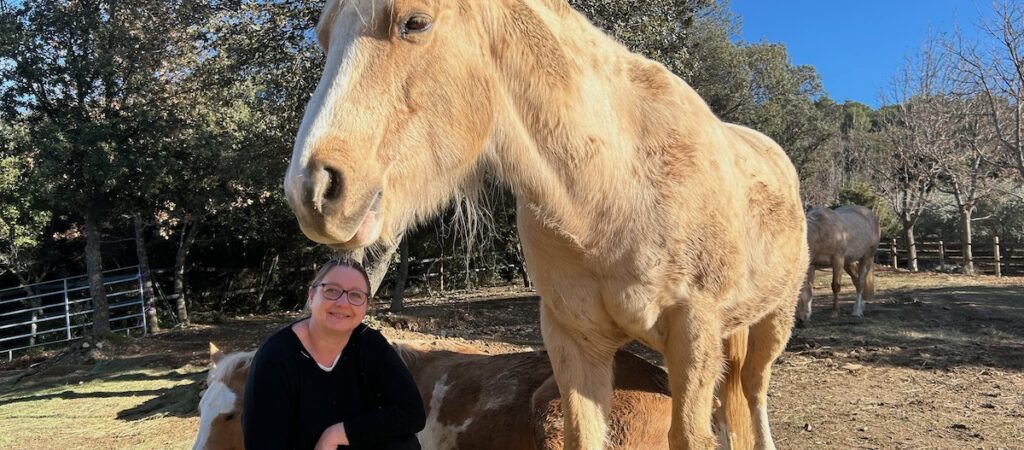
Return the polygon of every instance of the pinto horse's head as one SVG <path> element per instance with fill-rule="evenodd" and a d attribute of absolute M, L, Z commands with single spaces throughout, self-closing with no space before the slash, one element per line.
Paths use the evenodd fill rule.
<path fill-rule="evenodd" d="M 239 352 L 225 355 L 211 343 L 210 347 L 212 367 L 207 378 L 207 388 L 202 395 L 199 406 L 200 411 L 200 424 L 193 450 L 244 450 L 241 420 L 245 386 L 254 352 Z"/>
<path fill-rule="evenodd" d="M 304 233 L 313 241 L 349 250 L 363 248 L 379 240 L 388 241 L 415 221 L 438 211 L 475 169 L 492 131 L 495 113 L 493 96 L 495 76 L 487 54 L 478 2 L 425 0 L 328 0 L 316 28 L 319 42 L 327 57 L 322 77 L 306 108 L 284 184 L 287 198 Z"/>

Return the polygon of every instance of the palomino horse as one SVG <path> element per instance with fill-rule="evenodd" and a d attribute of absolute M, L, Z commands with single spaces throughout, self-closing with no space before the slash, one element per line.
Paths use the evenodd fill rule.
<path fill-rule="evenodd" d="M 879 220 L 876 214 L 868 208 L 856 205 L 846 205 L 833 210 L 825 207 L 813 208 L 807 212 L 807 238 L 811 260 L 808 268 L 805 282 L 800 292 L 797 310 L 797 318 L 801 323 L 810 321 L 812 296 L 811 286 L 814 280 L 814 273 L 817 268 L 832 268 L 833 317 L 838 316 L 841 275 L 844 268 L 851 278 L 856 290 L 856 300 L 852 312 L 853 316 L 863 316 L 864 298 L 872 299 L 874 295 L 873 263 L 880 240 Z"/>
<path fill-rule="evenodd" d="M 425 450 L 468 449 L 555 450 L 563 448 L 562 417 L 559 394 L 548 358 L 542 351 L 499 355 L 486 355 L 469 346 L 440 346 L 409 342 L 395 343 L 395 347 L 415 378 L 427 409 L 427 425 L 418 437 Z M 609 447 L 624 449 L 649 449 L 666 448 L 671 406 L 666 372 L 630 353 L 620 351 L 615 358 L 615 386 L 610 417 Z M 200 430 L 193 450 L 243 449 L 241 429 L 238 425 L 252 352 L 224 355 L 212 349 L 215 365 L 208 378 L 209 386 L 200 403 Z"/>
<path fill-rule="evenodd" d="M 530 275 L 542 297 L 541 330 L 564 406 L 567 448 L 604 448 L 613 388 L 613 360 L 617 349 L 633 338 L 664 354 L 673 395 L 671 448 L 714 448 L 711 418 L 715 385 L 724 368 L 723 342 L 739 330 L 750 330 L 741 368 L 737 370 L 759 448 L 773 448 L 766 405 L 770 368 L 790 337 L 797 295 L 807 267 L 806 230 L 796 171 L 780 147 L 760 132 L 721 122 L 692 88 L 661 65 L 634 54 L 598 30 L 563 0 L 328 0 L 316 29 L 327 58 L 324 72 L 307 106 L 284 183 L 287 199 L 306 237 L 335 248 L 351 250 L 393 241 L 400 232 L 433 215 L 454 197 L 476 193 L 487 173 L 508 184 L 516 196 L 518 229 Z"/>

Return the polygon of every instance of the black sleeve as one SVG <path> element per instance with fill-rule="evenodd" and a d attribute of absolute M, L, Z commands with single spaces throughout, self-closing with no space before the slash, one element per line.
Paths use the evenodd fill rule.
<path fill-rule="evenodd" d="M 290 429 L 289 406 L 290 402 L 288 377 L 283 363 L 275 356 L 272 348 L 266 349 L 261 348 L 252 361 L 246 387 L 242 418 L 242 430 L 246 450 L 257 450 L 261 449 L 278 450 L 288 448 L 291 436 L 294 431 Z"/>
<path fill-rule="evenodd" d="M 344 422 L 345 431 L 352 446 L 378 443 L 415 434 L 424 428 L 426 420 L 424 406 L 419 392 L 411 374 L 394 349 L 383 336 L 376 333 L 368 337 L 365 348 L 360 349 L 364 375 L 372 390 L 371 395 L 377 395 L 377 408 L 365 414 Z"/>

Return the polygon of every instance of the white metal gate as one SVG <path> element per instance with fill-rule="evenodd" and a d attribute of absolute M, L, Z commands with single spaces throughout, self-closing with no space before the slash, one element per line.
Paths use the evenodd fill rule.
<path fill-rule="evenodd" d="M 6 353 L 8 360 L 13 359 L 14 353 L 36 347 L 72 341 L 83 337 L 86 331 L 93 323 L 92 319 L 93 307 L 86 275 L 82 275 L 0 290 L 0 354 Z M 103 281 L 109 306 L 111 331 L 130 334 L 131 330 L 140 329 L 144 335 L 146 331 L 145 302 L 143 295 L 141 277 L 138 266 L 103 271 Z"/>

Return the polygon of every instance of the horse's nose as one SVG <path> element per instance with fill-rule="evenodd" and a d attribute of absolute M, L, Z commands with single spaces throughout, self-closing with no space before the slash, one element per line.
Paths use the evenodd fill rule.
<path fill-rule="evenodd" d="M 314 210 L 322 214 L 341 198 L 344 186 L 344 180 L 341 171 L 329 164 L 321 163 L 318 162 L 311 165 L 308 175 L 303 186 L 306 196 L 312 205 Z"/>

